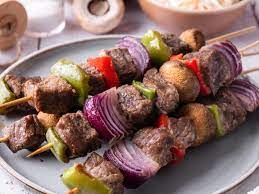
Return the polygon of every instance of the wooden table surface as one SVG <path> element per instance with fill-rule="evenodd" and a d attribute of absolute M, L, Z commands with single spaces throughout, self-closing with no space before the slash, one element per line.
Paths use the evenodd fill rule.
<path fill-rule="evenodd" d="M 37 39 L 26 37 L 22 38 L 22 56 L 25 56 L 30 53 L 51 45 L 55 44 L 94 36 L 93 34 L 90 34 L 81 29 L 77 24 L 72 13 L 70 4 L 66 2 L 66 14 L 67 24 L 65 30 L 61 34 L 51 37 L 44 39 Z M 130 0 L 132 1 L 127 1 L 127 6 L 126 15 L 118 28 L 111 33 L 114 34 L 128 34 L 139 35 L 144 33 L 148 29 L 157 29 L 163 31 L 163 29 L 161 29 L 155 24 L 146 17 L 141 11 L 136 1 Z M 241 47 L 251 42 L 259 39 L 259 4 L 259 0 L 255 0 L 253 4 L 247 8 L 247 11 L 244 16 L 233 25 L 225 31 L 220 34 L 222 34 L 243 28 L 244 27 L 255 25 L 258 29 L 255 33 L 233 40 L 237 45 Z M 24 185 L 14 178 L 8 174 L 0 166 L 0 194 L 33 194 L 38 193 Z M 259 168 L 257 171 L 241 184 L 230 191 L 229 194 L 244 194 L 258 186 L 259 186 Z M 245 63 L 249 67 L 251 67 L 250 63 L 257 61 L 258 65 L 258 56 L 254 56 L 245 59 Z M 7 53 L 0 53 L 0 61 L 9 57 L 13 55 L 9 52 Z M 0 69 L 0 72 L 4 70 Z"/>

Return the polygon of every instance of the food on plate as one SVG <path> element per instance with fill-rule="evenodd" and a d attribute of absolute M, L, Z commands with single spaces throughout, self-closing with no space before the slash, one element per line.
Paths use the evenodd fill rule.
<path fill-rule="evenodd" d="M 212 113 L 206 106 L 198 103 L 192 103 L 184 106 L 181 111 L 182 115 L 189 118 L 193 121 L 194 129 L 195 127 L 195 132 L 196 136 L 195 141 L 192 145 L 194 146 L 198 146 L 203 143 L 207 141 L 215 135 L 216 127 L 216 125 L 214 117 Z"/>
<path fill-rule="evenodd" d="M 60 77 L 59 76 L 51 75 L 40 82 L 38 83 L 34 83 L 30 81 L 27 81 L 24 86 L 24 92 L 25 96 L 30 96 L 33 98 L 28 103 L 33 107 L 39 112 L 39 111 L 51 114 L 60 114 L 68 112 L 72 107 L 76 106 L 77 102 L 77 95 L 76 91 L 70 84 Z"/>
<path fill-rule="evenodd" d="M 200 92 L 200 84 L 198 79 L 191 69 L 190 69 L 182 62 L 178 60 L 173 60 L 165 63 L 160 67 L 159 71 L 162 77 L 167 81 L 172 84 L 176 87 L 179 94 L 179 98 L 182 103 L 195 101 L 194 100 L 199 96 Z"/>
<path fill-rule="evenodd" d="M 207 104 L 195 103 L 191 103 L 183 106 L 180 111 L 179 118 L 168 117 L 167 115 L 160 115 L 156 127 L 146 127 L 136 132 L 132 138 L 120 141 L 104 152 L 104 159 L 99 156 L 101 160 L 113 164 L 114 171 L 121 172 L 124 177 L 123 185 L 127 188 L 133 189 L 138 187 L 155 175 L 161 168 L 171 163 L 176 164 L 183 160 L 186 153 L 187 148 L 200 145 L 206 143 L 211 137 L 218 137 L 217 132 L 219 125 L 216 123 L 219 122 L 223 132 L 221 137 L 232 131 L 238 126 L 244 122 L 246 117 L 246 112 L 251 108 L 248 104 L 253 104 L 253 110 L 257 109 L 259 105 L 259 89 L 246 78 L 239 78 L 228 87 L 221 89 L 215 97 L 208 99 Z M 69 179 L 74 179 L 74 174 L 68 175 L 67 171 L 72 171 L 75 166 L 64 172 L 62 177 L 63 183 L 71 189 L 77 188 L 80 192 L 85 193 L 93 187 L 86 188 L 82 188 L 81 184 L 73 181 L 71 185 Z M 255 98 L 245 99 L 238 96 L 243 94 L 244 88 L 239 88 L 239 90 L 232 90 L 235 87 L 245 85 L 249 89 L 250 97 L 257 97 Z M 105 184 L 104 180 L 93 174 L 86 169 L 83 169 L 87 176 L 91 176 Z M 211 108 L 212 105 L 217 107 L 219 117 L 217 118 Z M 113 186 L 112 192 L 124 193 L 122 188 L 117 190 Z M 106 172 L 111 168 L 107 167 L 102 172 Z M 115 177 L 108 180 L 116 181 Z M 222 106 L 228 106 L 230 109 L 226 109 Z M 240 104 L 236 107 L 234 103 Z M 87 161 L 91 160 L 91 155 Z M 77 165 L 81 166 L 81 164 L 75 164 Z"/>
<path fill-rule="evenodd" d="M 62 178 L 63 183 L 67 185 L 68 187 L 72 189 L 76 187 L 84 193 L 103 194 L 121 194 L 124 192 L 124 188 L 123 184 L 124 178 L 122 174 L 119 169 L 110 162 L 106 160 L 101 156 L 94 152 L 88 158 L 83 164 L 76 164 L 72 167 L 68 169 L 63 173 Z"/>
<path fill-rule="evenodd" d="M 148 70 L 145 75 L 143 81 L 144 86 L 145 86 L 156 91 L 155 105 L 157 109 L 158 109 L 160 113 L 169 113 L 176 109 L 178 105 L 179 101 L 179 94 L 177 89 L 175 85 L 167 81 L 161 75 L 156 68 L 151 68 L 153 69 Z"/>
<path fill-rule="evenodd" d="M 15 122 L 9 126 L 2 129 L 3 133 L 6 138 L 5 142 L 11 151 L 15 153 L 23 149 L 34 149 L 41 145 L 44 142 L 45 138 L 45 132 L 44 128 L 39 121 L 37 117 L 37 115 L 28 115 L 19 120 Z"/>
<path fill-rule="evenodd" d="M 179 39 L 185 42 L 189 45 L 192 50 L 193 51 L 197 51 L 206 44 L 204 34 L 199 30 L 195 28 L 191 29 L 189 29 L 183 32 L 179 37 Z"/>
<path fill-rule="evenodd" d="M 44 112 L 39 112 L 37 116 L 38 119 L 45 129 L 52 128 L 50 127 L 55 127 L 59 120 L 60 119 L 60 115 L 52 114 L 42 113 Z"/>
<path fill-rule="evenodd" d="M 6 109 L 12 110 L 11 107 L 23 103 L 22 107 L 29 106 L 25 110 L 29 109 L 50 114 L 62 114 L 73 111 L 83 105 L 84 101 L 88 98 L 88 94 L 93 95 L 100 93 L 107 89 L 125 84 L 130 84 L 134 80 L 138 80 L 142 79 L 146 71 L 152 67 L 152 65 L 161 66 L 160 73 L 167 85 L 171 84 L 167 91 L 167 96 L 172 99 L 171 104 L 163 104 L 168 107 L 161 106 L 162 94 L 159 88 L 156 105 L 161 112 L 170 112 L 176 107 L 177 97 L 177 92 L 173 92 L 174 89 L 169 90 L 174 83 L 180 95 L 180 102 L 189 102 L 195 100 L 198 94 L 207 95 L 211 92 L 215 94 L 219 87 L 229 84 L 242 70 L 240 54 L 232 43 L 226 41 L 204 46 L 204 37 L 200 31 L 196 29 L 191 29 L 182 33 L 181 39 L 171 34 L 160 34 L 159 32 L 150 30 L 142 37 L 142 43 L 135 38 L 128 36 L 121 39 L 114 48 L 106 49 L 102 51 L 98 57 L 89 58 L 86 63 L 77 65 L 70 61 L 63 59 L 54 64 L 51 69 L 51 75 L 45 78 L 35 78 L 27 80 L 22 77 L 16 76 L 18 89 L 13 87 L 11 82 L 5 82 L 10 91 L 8 96 L 0 106 L 3 115 Z M 152 89 L 158 88 L 153 80 L 152 87 L 149 80 L 145 82 Z M 15 96 L 21 99 L 14 100 L 12 95 L 17 89 L 20 94 Z M 176 68 L 170 64 L 179 64 L 181 68 Z M 194 84 L 194 89 L 189 91 L 192 81 Z M 169 60 L 170 57 L 172 61 L 162 65 L 164 61 Z M 172 77 L 171 71 L 177 75 Z M 198 49 L 201 47 L 200 51 L 191 52 Z M 56 80 L 58 84 L 51 85 Z M 189 81 L 185 83 L 183 79 L 187 79 Z M 7 79 L 11 75 L 6 75 Z"/>

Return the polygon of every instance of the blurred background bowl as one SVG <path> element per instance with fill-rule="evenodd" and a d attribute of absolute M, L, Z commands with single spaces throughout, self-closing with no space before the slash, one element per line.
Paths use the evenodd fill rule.
<path fill-rule="evenodd" d="M 178 34 L 187 29 L 192 27 L 198 28 L 204 32 L 207 36 L 212 35 L 223 30 L 231 25 L 235 21 L 241 17 L 245 11 L 246 7 L 250 2 L 250 0 L 243 0 L 229 7 L 215 10 L 200 11 L 196 10 L 187 10 L 169 7 L 165 5 L 160 4 L 154 0 L 139 0 L 139 3 L 144 12 L 155 22 L 162 27 L 173 33 Z"/>

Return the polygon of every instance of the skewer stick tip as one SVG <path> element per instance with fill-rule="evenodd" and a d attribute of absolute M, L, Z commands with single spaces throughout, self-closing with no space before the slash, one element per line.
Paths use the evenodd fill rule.
<path fill-rule="evenodd" d="M 41 147 L 33 152 L 26 156 L 28 158 L 30 158 L 34 156 L 42 153 L 49 150 L 53 147 L 53 143 L 49 143 Z"/>
<path fill-rule="evenodd" d="M 222 41 L 236 37 L 240 36 L 256 31 L 256 26 L 252 26 L 236 31 L 220 36 L 216 37 L 206 41 L 206 44 L 212 44 L 216 42 Z"/>
<path fill-rule="evenodd" d="M 67 194 L 77 194 L 81 191 L 77 188 L 75 188 L 67 192 Z"/>
<path fill-rule="evenodd" d="M 259 68 L 253 68 L 246 70 L 241 73 L 241 75 L 244 75 L 258 71 L 259 71 Z"/>
<path fill-rule="evenodd" d="M 4 143 L 8 141 L 9 140 L 9 136 L 3 136 L 5 137 L 0 137 L 0 143 Z"/>
<path fill-rule="evenodd" d="M 18 105 L 23 103 L 27 102 L 33 98 L 30 96 L 25 96 L 27 97 L 20 98 L 6 103 L 0 104 L 0 110 L 3 109 L 4 109 Z"/>

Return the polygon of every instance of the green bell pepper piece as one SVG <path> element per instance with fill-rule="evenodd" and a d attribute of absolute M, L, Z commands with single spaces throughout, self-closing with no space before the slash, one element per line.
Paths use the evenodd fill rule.
<path fill-rule="evenodd" d="M 47 131 L 46 136 L 47 142 L 52 144 L 53 145 L 51 149 L 52 152 L 58 160 L 65 163 L 69 162 L 68 156 L 67 155 L 67 151 L 68 147 L 67 146 L 60 138 L 53 128 L 49 128 Z"/>
<path fill-rule="evenodd" d="M 144 95 L 147 99 L 154 100 L 156 97 L 156 90 L 154 89 L 148 88 L 144 86 L 144 84 L 138 81 L 133 81 L 132 85 Z"/>
<path fill-rule="evenodd" d="M 80 164 L 75 164 L 74 166 L 64 171 L 64 172 L 61 178 L 63 183 L 69 188 L 72 189 L 77 188 L 80 190 L 80 194 L 107 194 L 111 193 L 112 190 L 102 182 L 93 177 L 86 172 L 85 173 L 84 166 Z"/>
<path fill-rule="evenodd" d="M 89 90 L 89 86 L 88 81 L 89 83 L 89 77 L 81 68 L 70 61 L 65 59 L 60 59 L 56 64 L 52 66 L 51 71 L 52 74 L 59 76 L 66 80 L 76 91 L 78 96 L 78 101 L 80 105 L 83 105 L 86 98 L 87 98 Z"/>
<path fill-rule="evenodd" d="M 170 47 L 165 44 L 160 33 L 156 31 L 151 30 L 147 30 L 149 31 L 142 37 L 141 41 L 147 49 L 149 52 L 151 59 L 152 63 L 157 64 L 155 65 L 160 65 L 165 62 L 169 60 L 171 55 L 171 51 Z"/>
<path fill-rule="evenodd" d="M 15 95 L 10 89 L 6 83 L 3 79 L 0 79 L 0 104 L 2 104 L 16 99 Z M 6 110 L 0 110 L 0 114 L 4 114 Z"/>
<path fill-rule="evenodd" d="M 222 125 L 220 117 L 220 113 L 217 105 L 215 104 L 211 105 L 208 106 L 208 107 L 212 114 L 213 114 L 216 121 L 217 128 L 216 129 L 216 137 L 218 137 L 218 138 L 223 136 L 225 135 L 225 131 Z"/>

